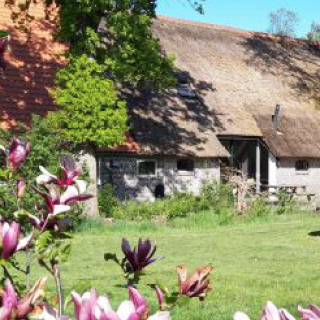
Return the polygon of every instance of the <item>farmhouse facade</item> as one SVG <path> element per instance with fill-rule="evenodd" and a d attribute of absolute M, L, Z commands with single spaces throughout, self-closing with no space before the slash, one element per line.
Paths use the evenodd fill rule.
<path fill-rule="evenodd" d="M 320 44 L 291 38 L 279 38 L 266 34 L 163 17 L 158 17 L 153 24 L 153 33 L 159 40 L 164 51 L 175 56 L 177 71 L 177 86 L 158 94 L 151 92 L 131 92 L 125 96 L 129 106 L 130 126 L 124 145 L 110 149 L 104 148 L 97 150 L 95 158 L 90 158 L 91 174 L 100 189 L 107 183 L 113 183 L 120 199 L 153 199 L 171 194 L 176 191 L 199 193 L 205 183 L 222 179 L 227 166 L 241 171 L 244 176 L 254 179 L 257 193 L 269 187 L 280 185 L 305 185 L 309 192 L 320 193 L 320 85 Z M 53 85 L 54 73 L 66 63 L 60 54 L 68 49 L 54 41 L 50 31 L 53 26 L 46 22 L 39 6 L 33 10 L 39 15 L 29 35 L 23 34 L 14 29 L 8 9 L 0 11 L 0 29 L 7 29 L 11 34 L 9 50 L 4 54 L 5 70 L 0 71 L 0 125 L 8 129 L 20 121 L 28 123 L 31 113 L 45 114 L 55 108 L 48 92 Z M 1 9 L 4 5 L 4 0 L 0 0 Z"/>

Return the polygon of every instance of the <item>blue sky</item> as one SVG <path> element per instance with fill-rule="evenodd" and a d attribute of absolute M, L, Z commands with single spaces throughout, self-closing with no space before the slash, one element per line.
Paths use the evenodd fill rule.
<path fill-rule="evenodd" d="M 184 19 L 200 21 L 210 23 L 236 27 L 249 30 L 258 31 L 267 31 L 269 24 L 269 13 L 282 7 L 294 11 L 299 14 L 300 22 L 296 32 L 299 37 L 306 35 L 310 28 L 312 21 L 320 22 L 320 0 L 207 0 L 204 4 L 205 10 L 205 14 L 201 15 L 197 13 L 188 5 L 186 0 L 160 0 L 158 3 L 158 14 Z"/>

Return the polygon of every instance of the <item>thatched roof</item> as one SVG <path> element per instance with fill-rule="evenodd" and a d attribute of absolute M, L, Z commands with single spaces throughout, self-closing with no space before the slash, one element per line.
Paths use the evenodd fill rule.
<path fill-rule="evenodd" d="M 168 54 L 174 54 L 178 68 L 189 73 L 192 85 L 203 101 L 201 114 L 215 127 L 209 129 L 219 135 L 234 135 L 264 137 L 273 152 L 280 157 L 320 157 L 320 120 L 319 112 L 313 110 L 320 107 L 320 55 L 319 44 L 290 38 L 282 39 L 273 37 L 269 35 L 241 31 L 241 30 L 161 17 L 154 21 L 154 34 L 159 38 L 163 48 Z M 275 130 L 271 125 L 271 117 L 277 104 L 282 105 L 281 112 L 280 130 L 283 134 L 275 134 Z M 197 115 L 201 113 L 195 111 L 193 120 L 197 121 Z"/>
<path fill-rule="evenodd" d="M 138 142 L 141 148 L 140 153 L 150 155 L 158 154 L 174 156 L 217 157 L 227 157 L 230 155 L 217 138 L 217 120 L 214 114 L 209 113 L 206 107 L 197 99 L 188 100 L 179 96 L 176 89 L 172 89 L 160 94 L 144 93 L 138 93 L 134 96 L 127 97 L 131 120 L 131 131 L 134 137 L 134 140 Z"/>

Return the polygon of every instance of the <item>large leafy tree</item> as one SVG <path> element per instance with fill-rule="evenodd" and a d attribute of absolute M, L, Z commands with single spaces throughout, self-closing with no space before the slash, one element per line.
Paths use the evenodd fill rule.
<path fill-rule="evenodd" d="M 62 108 L 50 118 L 56 129 L 67 139 L 80 144 L 88 143 L 95 145 L 106 145 L 110 146 L 122 141 L 126 128 L 127 117 L 124 103 L 119 101 L 114 88 L 128 84 L 136 88 L 147 87 L 151 90 L 161 90 L 175 83 L 173 57 L 166 56 L 161 50 L 158 40 L 154 39 L 152 33 L 152 20 L 156 14 L 157 0 L 44 0 L 47 8 L 47 18 L 57 23 L 57 38 L 70 44 L 69 59 L 69 65 L 63 70 L 59 72 L 56 78 L 57 88 L 54 93 L 55 101 Z M 28 11 L 32 3 L 39 0 L 6 0 L 8 6 L 12 7 L 13 15 L 19 24 L 24 26 L 33 18 Z M 203 0 L 184 0 L 201 13 L 203 9 L 202 4 Z M 53 5 L 59 8 L 59 16 L 52 15 L 50 10 Z"/>

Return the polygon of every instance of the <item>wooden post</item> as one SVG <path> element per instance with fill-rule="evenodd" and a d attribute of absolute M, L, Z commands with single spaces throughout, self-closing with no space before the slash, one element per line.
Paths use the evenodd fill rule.
<path fill-rule="evenodd" d="M 261 186 L 260 176 L 261 176 L 260 172 L 261 160 L 261 156 L 260 143 L 258 139 L 256 147 L 256 193 L 258 193 L 259 194 L 261 190 L 260 186 Z"/>

